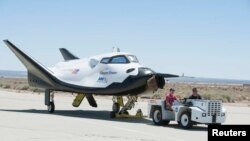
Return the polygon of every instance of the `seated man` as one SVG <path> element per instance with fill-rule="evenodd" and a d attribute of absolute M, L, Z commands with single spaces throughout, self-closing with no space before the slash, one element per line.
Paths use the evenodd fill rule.
<path fill-rule="evenodd" d="M 175 90 L 171 88 L 169 94 L 167 94 L 165 99 L 166 103 L 166 107 L 167 109 L 172 111 L 172 105 L 175 100 L 177 100 L 177 98 L 174 93 L 175 91 Z"/>
<path fill-rule="evenodd" d="M 190 95 L 189 99 L 202 99 L 202 98 L 198 93 L 197 88 L 193 88 L 192 91 L 193 92 L 191 96 Z"/>

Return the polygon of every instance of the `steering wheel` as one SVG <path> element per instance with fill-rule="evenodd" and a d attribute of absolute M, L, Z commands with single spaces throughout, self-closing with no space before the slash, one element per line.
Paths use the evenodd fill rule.
<path fill-rule="evenodd" d="M 185 104 L 187 99 L 188 98 L 182 98 L 184 99 L 180 99 L 180 103 Z"/>

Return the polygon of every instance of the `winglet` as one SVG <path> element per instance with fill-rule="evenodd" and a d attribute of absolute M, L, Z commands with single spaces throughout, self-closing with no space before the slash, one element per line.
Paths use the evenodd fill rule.
<path fill-rule="evenodd" d="M 59 49 L 65 61 L 71 60 L 80 59 L 74 55 L 66 49 L 65 48 L 61 48 Z"/>
<path fill-rule="evenodd" d="M 29 84 L 33 86 L 38 85 L 40 85 L 48 87 L 53 85 L 54 83 L 55 85 L 55 78 L 52 74 L 53 72 L 46 68 L 42 65 L 26 54 L 9 41 L 7 40 L 3 40 L 3 41 L 17 57 L 24 65 L 27 69 L 28 70 L 28 74 Z"/>

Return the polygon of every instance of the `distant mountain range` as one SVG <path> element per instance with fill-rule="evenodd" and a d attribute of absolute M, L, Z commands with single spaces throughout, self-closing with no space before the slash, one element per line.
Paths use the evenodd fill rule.
<path fill-rule="evenodd" d="M 25 77 L 23 78 L 27 77 L 27 71 L 20 71 L 6 70 L 0 70 L 0 77 L 16 77 L 20 78 L 21 77 Z"/>
<path fill-rule="evenodd" d="M 250 80 L 242 80 L 230 79 L 226 79 L 210 78 L 194 77 L 179 77 L 177 78 L 169 78 L 165 80 L 169 82 L 170 83 L 196 83 L 203 84 L 201 83 L 208 84 L 238 84 L 242 85 L 242 84 L 246 86 L 250 86 Z"/>

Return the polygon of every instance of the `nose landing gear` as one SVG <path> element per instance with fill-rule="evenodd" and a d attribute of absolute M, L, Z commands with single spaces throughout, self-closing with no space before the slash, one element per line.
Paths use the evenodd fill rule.
<path fill-rule="evenodd" d="M 135 102 L 137 102 L 137 96 L 127 96 L 128 100 L 124 106 L 123 97 L 121 96 L 114 96 L 112 100 L 113 100 L 112 112 L 110 113 L 110 117 L 113 118 L 142 118 L 143 116 L 142 110 L 138 109 L 136 115 L 130 115 L 128 111 L 128 110 L 132 110 L 130 109 L 134 108 Z M 122 108 L 120 111 L 121 106 Z"/>

